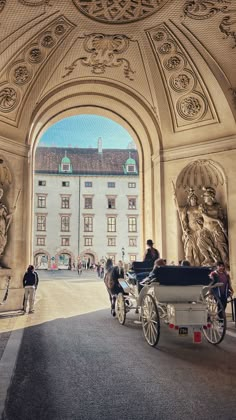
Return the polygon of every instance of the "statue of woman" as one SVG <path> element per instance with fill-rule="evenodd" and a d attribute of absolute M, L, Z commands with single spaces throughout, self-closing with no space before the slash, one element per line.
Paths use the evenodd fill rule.
<path fill-rule="evenodd" d="M 228 247 L 228 243 L 225 219 L 222 208 L 215 198 L 216 193 L 214 188 L 210 187 L 204 187 L 203 190 L 204 190 L 203 199 L 204 203 L 199 206 L 204 223 L 201 232 L 199 243 L 200 248 L 205 257 L 204 264 L 210 264 L 217 261 L 223 261 L 226 266 L 229 266 Z"/>
<path fill-rule="evenodd" d="M 11 215 L 12 214 L 9 214 L 7 207 L 3 204 L 1 200 L 3 195 L 3 189 L 0 188 L 0 256 L 2 256 L 4 250 L 7 243 L 7 233 L 10 221 Z"/>
<path fill-rule="evenodd" d="M 202 257 L 199 248 L 198 244 L 200 231 L 203 225 L 203 219 L 201 215 L 201 211 L 199 209 L 198 198 L 191 187 L 187 198 L 187 202 L 186 206 L 181 209 L 180 214 L 182 223 L 184 247 L 185 255 L 185 259 L 189 261 L 191 265 L 201 265 Z"/>

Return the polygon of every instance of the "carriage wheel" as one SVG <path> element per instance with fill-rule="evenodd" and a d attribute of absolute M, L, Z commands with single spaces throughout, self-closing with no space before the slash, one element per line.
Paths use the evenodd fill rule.
<path fill-rule="evenodd" d="M 160 319 L 158 311 L 157 306 L 154 299 L 151 295 L 147 294 L 143 297 L 143 298 L 141 306 L 141 318 L 144 337 L 150 346 L 154 346 L 158 343 L 160 335 Z"/>
<path fill-rule="evenodd" d="M 221 302 L 218 298 L 212 295 L 208 295 L 205 300 L 207 304 L 208 308 L 208 323 L 211 328 L 203 329 L 203 333 L 205 337 L 208 342 L 215 345 L 220 343 L 224 338 L 226 330 L 226 315 Z"/>
<path fill-rule="evenodd" d="M 116 304 L 116 311 L 118 320 L 121 325 L 124 325 L 126 318 L 126 312 L 125 301 L 124 297 L 122 293 L 119 293 L 117 297 Z"/>

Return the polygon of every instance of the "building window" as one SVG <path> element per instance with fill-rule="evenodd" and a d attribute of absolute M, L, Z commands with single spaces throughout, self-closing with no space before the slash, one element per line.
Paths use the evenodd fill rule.
<path fill-rule="evenodd" d="M 65 209 L 69 209 L 70 207 L 70 197 L 61 197 L 61 208 Z"/>
<path fill-rule="evenodd" d="M 92 209 L 92 197 L 85 197 L 85 201 L 84 206 L 85 209 Z"/>
<path fill-rule="evenodd" d="M 129 238 L 129 246 L 132 247 L 136 247 L 137 245 L 137 239 L 135 238 Z"/>
<path fill-rule="evenodd" d="M 39 180 L 38 182 L 38 186 L 46 186 L 46 181 L 42 180 Z"/>
<path fill-rule="evenodd" d="M 134 182 L 129 182 L 128 184 L 128 188 L 136 188 L 136 183 Z"/>
<path fill-rule="evenodd" d="M 68 216 L 61 216 L 61 230 L 62 232 L 66 232 L 70 231 L 70 217 Z"/>
<path fill-rule="evenodd" d="M 36 240 L 37 246 L 45 246 L 45 237 L 37 237 L 37 242 Z"/>
<path fill-rule="evenodd" d="M 137 219 L 134 217 L 129 217 L 128 220 L 128 232 L 137 232 Z"/>
<path fill-rule="evenodd" d="M 108 246 L 116 246 L 116 238 L 114 237 L 108 237 Z"/>
<path fill-rule="evenodd" d="M 86 186 L 84 187 L 88 187 L 91 188 L 92 186 L 92 182 L 90 182 L 86 181 L 84 185 Z"/>
<path fill-rule="evenodd" d="M 108 188 L 115 188 L 115 182 L 108 182 L 107 184 Z"/>
<path fill-rule="evenodd" d="M 131 209 L 136 209 L 136 198 L 129 198 L 128 201 L 128 208 Z"/>
<path fill-rule="evenodd" d="M 115 209 L 115 198 L 108 198 L 108 209 Z"/>
<path fill-rule="evenodd" d="M 127 171 L 130 172 L 135 172 L 135 165 L 128 165 L 127 167 Z"/>
<path fill-rule="evenodd" d="M 67 172 L 70 170 L 70 164 L 67 164 L 63 163 L 62 166 L 62 171 Z"/>
<path fill-rule="evenodd" d="M 37 216 L 37 231 L 46 231 L 46 216 Z"/>
<path fill-rule="evenodd" d="M 38 208 L 46 208 L 46 196 L 40 196 L 39 194 L 38 199 Z"/>
<path fill-rule="evenodd" d="M 107 220 L 107 231 L 110 232 L 116 232 L 116 218 L 114 217 L 108 217 Z"/>
<path fill-rule="evenodd" d="M 84 240 L 84 246 L 92 246 L 93 245 L 92 238 L 90 237 L 85 237 Z"/>
<path fill-rule="evenodd" d="M 130 256 L 129 259 L 130 257 L 130 262 L 136 261 L 136 255 L 130 255 Z"/>
<path fill-rule="evenodd" d="M 68 181 L 62 181 L 62 187 L 69 187 L 70 186 L 70 182 Z"/>
<path fill-rule="evenodd" d="M 92 232 L 93 230 L 93 218 L 91 217 L 84 217 L 84 232 Z"/>
<path fill-rule="evenodd" d="M 70 244 L 70 238 L 68 237 L 62 237 L 61 240 L 61 246 L 69 246 Z"/>

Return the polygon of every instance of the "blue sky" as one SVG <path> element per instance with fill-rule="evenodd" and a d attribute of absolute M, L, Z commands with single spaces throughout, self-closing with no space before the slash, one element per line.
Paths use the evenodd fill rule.
<path fill-rule="evenodd" d="M 107 118 L 94 115 L 80 115 L 66 118 L 53 125 L 44 133 L 39 142 L 38 146 L 75 147 L 88 147 L 97 148 L 97 142 L 99 137 L 101 137 L 103 148 L 110 148 L 114 149 L 118 148 L 122 148 L 126 149 L 129 143 L 133 141 L 130 135 L 122 126 Z"/>

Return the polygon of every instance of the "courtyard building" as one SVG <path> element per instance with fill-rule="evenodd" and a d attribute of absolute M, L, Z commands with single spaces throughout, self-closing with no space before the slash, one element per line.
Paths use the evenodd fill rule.
<path fill-rule="evenodd" d="M 137 150 L 102 149 L 102 144 L 100 139 L 97 149 L 37 147 L 35 158 L 34 195 L 34 263 L 37 269 L 72 269 L 77 267 L 79 260 L 87 268 L 94 264 L 103 263 L 110 257 L 116 263 L 123 258 L 124 264 L 140 259 L 140 221 L 138 156 Z"/>

